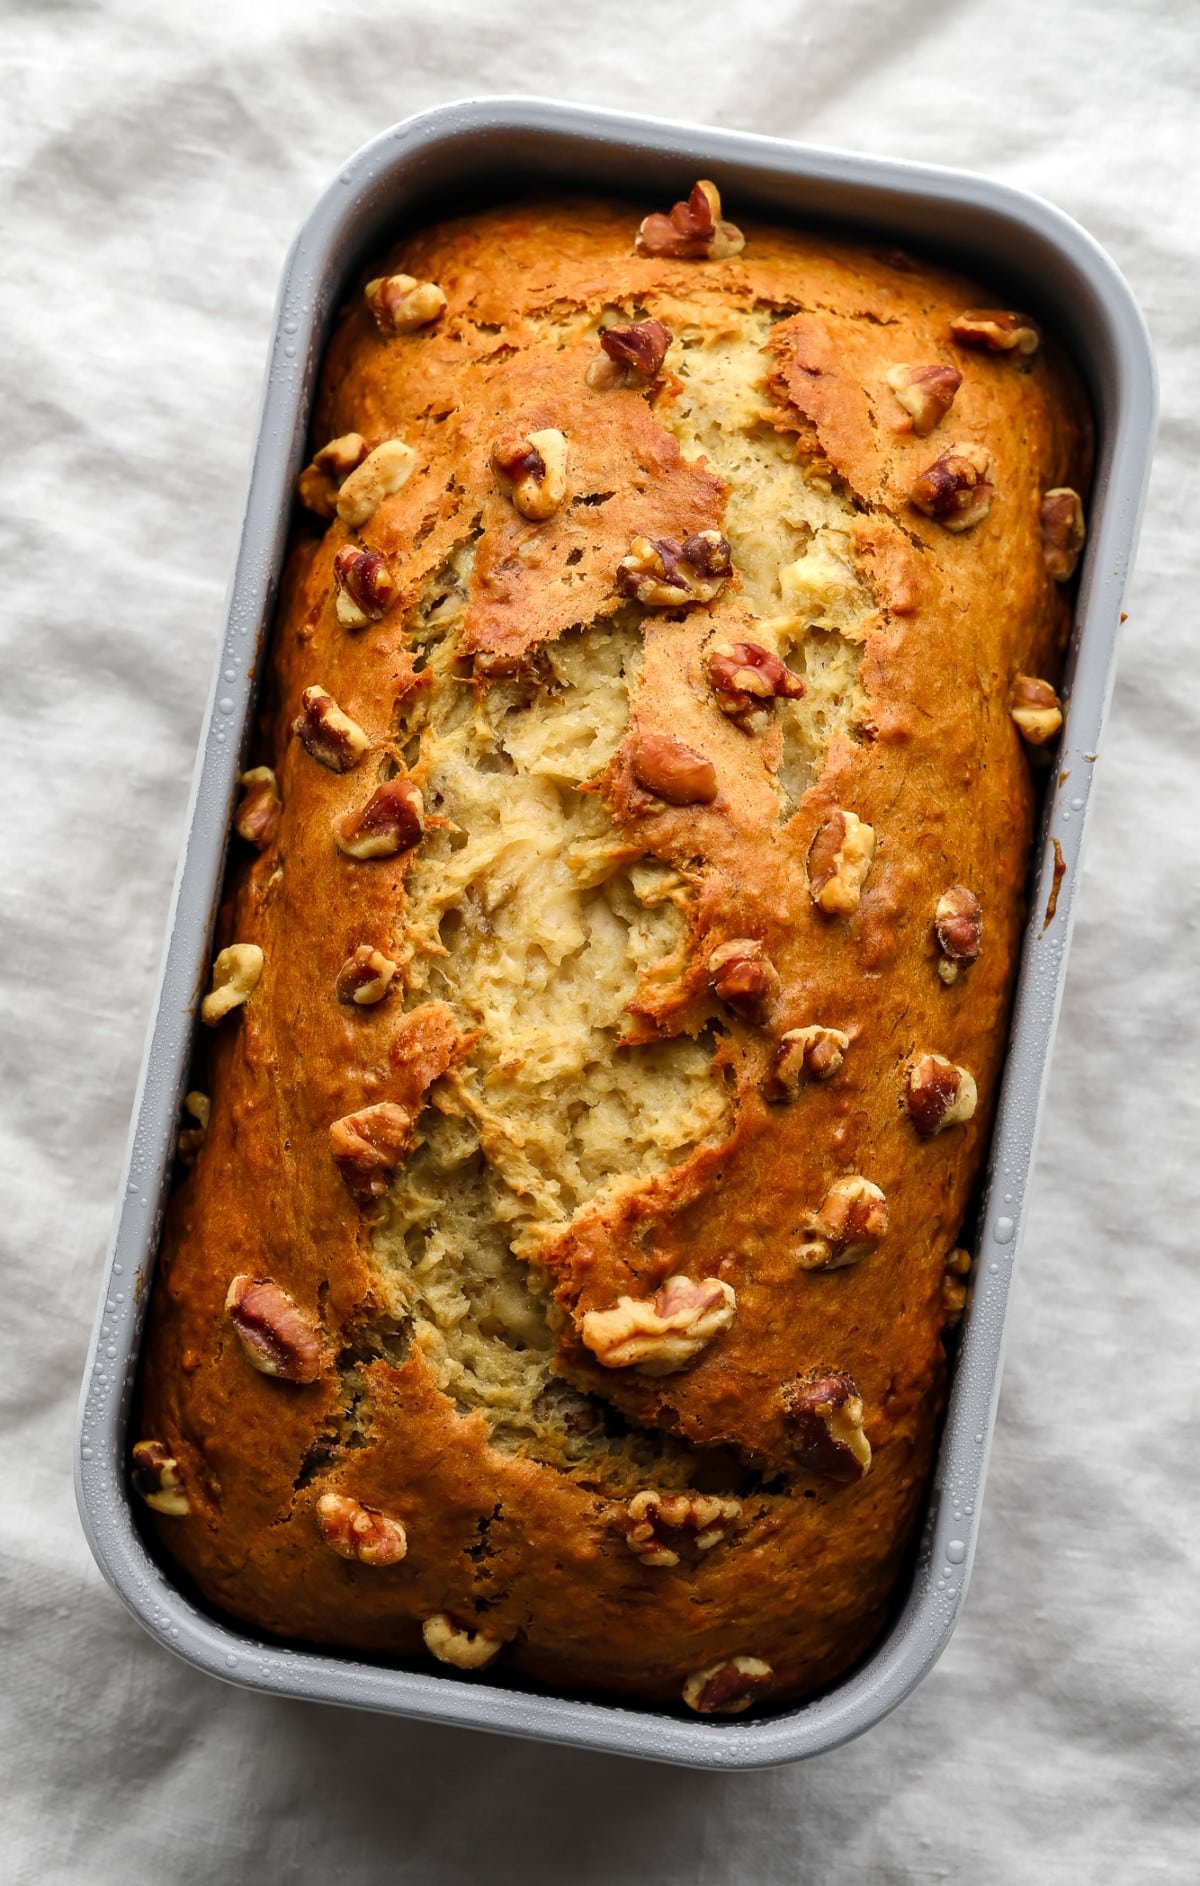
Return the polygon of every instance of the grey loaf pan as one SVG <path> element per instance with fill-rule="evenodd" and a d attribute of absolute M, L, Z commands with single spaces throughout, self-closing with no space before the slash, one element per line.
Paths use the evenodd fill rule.
<path fill-rule="evenodd" d="M 1147 477 L 1156 406 L 1153 360 L 1142 317 L 1116 268 L 1080 227 L 1039 199 L 954 171 L 813 150 L 755 136 L 630 118 L 537 100 L 497 99 L 452 104 L 402 123 L 359 151 L 320 200 L 297 237 L 284 273 L 240 550 L 192 793 L 188 836 L 171 904 L 160 990 L 141 1075 L 118 1214 L 81 1402 L 76 1470 L 80 1513 L 100 1569 L 150 1633 L 199 1668 L 248 1688 L 707 1768 L 757 1768 L 811 1755 L 858 1735 L 899 1703 L 932 1667 L 952 1633 L 970 1572 L 999 1385 L 1007 1305 L 1061 991 L 1091 779 L 1111 684 L 1116 633 Z M 125 1428 L 200 989 L 223 870 L 231 806 L 285 548 L 290 505 L 326 332 L 350 269 L 405 226 L 524 187 L 578 185 L 623 193 L 652 208 L 684 196 L 698 174 L 716 176 L 729 208 L 853 230 L 950 260 L 1059 331 L 1088 379 L 1098 425 L 1097 471 L 1067 684 L 1068 716 L 1048 797 L 1001 1099 L 977 1223 L 963 1235 L 979 1256 L 922 1540 L 890 1629 L 854 1673 L 817 1698 L 774 1717 L 714 1723 L 375 1664 L 260 1640 L 196 1607 L 149 1552 L 130 1509 Z M 1050 922 L 1044 920 L 1056 878 L 1060 889 Z"/>

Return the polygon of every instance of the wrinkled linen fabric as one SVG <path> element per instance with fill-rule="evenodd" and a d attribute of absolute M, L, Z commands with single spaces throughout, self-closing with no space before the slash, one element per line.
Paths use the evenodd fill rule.
<path fill-rule="evenodd" d="M 375 1881 L 770 1886 L 776 1883 L 1194 1881 L 1200 1874 L 1197 1815 L 1200 1511 L 1196 1470 L 1200 1078 L 1196 953 L 1200 922 L 1200 679 L 1195 658 L 1200 414 L 1193 6 L 977 0 L 742 1 L 737 9 L 623 0 L 571 10 L 496 0 L 49 3 L 0 5 L 2 687 L 2 1084 L 4 1300 L 0 1786 L 5 1806 L 0 1877 L 17 1882 Z M 292 233 L 342 159 L 369 135 L 416 110 L 466 94 L 524 91 L 974 169 L 1049 197 L 1090 229 L 1125 271 L 1149 318 L 1163 376 L 1160 445 L 1095 793 L 1072 959 L 1010 1329 L 1007 1367 L 974 1583 L 952 1647 L 918 1693 L 861 1741 L 796 1768 L 719 1778 L 245 1694 L 192 1672 L 145 1637 L 94 1569 L 74 1510 L 70 1473 L 74 1412 L 243 499 L 276 283 Z"/>

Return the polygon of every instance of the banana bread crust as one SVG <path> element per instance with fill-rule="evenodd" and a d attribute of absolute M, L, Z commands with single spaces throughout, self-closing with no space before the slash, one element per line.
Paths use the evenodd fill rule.
<path fill-rule="evenodd" d="M 530 1680 L 678 1705 L 688 1678 L 746 1658 L 770 1667 L 760 1690 L 781 1701 L 826 1685 L 864 1653 L 889 1617 L 926 1490 L 945 1382 L 946 1271 L 987 1142 L 1020 931 L 1034 807 L 1029 753 L 1009 709 L 1017 675 L 1057 681 L 1070 612 L 1043 545 L 1043 493 L 1087 490 L 1089 415 L 1070 364 L 1046 341 L 1029 355 L 953 328 L 980 289 L 910 258 L 753 223 L 735 253 L 639 253 L 629 205 L 560 199 L 465 216 L 407 239 L 369 279 L 438 285 L 446 305 L 406 328 L 357 288 L 337 322 L 321 377 L 312 440 L 403 441 L 412 463 L 371 510 L 298 523 L 277 617 L 259 748 L 282 801 L 249 846 L 237 839 L 217 944 L 258 946 L 263 966 L 247 998 L 205 1035 L 198 1078 L 212 1113 L 171 1201 L 155 1279 L 134 1433 L 162 1444 L 188 1507 L 152 1516 L 163 1544 L 212 1603 L 268 1633 L 355 1650 L 481 1664 Z M 349 852 L 371 794 L 400 783 L 420 833 L 375 856 Z M 979 521 L 957 522 L 918 481 L 947 457 L 991 489 Z M 666 357 L 647 375 L 598 342 L 602 327 L 667 327 Z M 903 402 L 903 366 L 943 368 L 944 414 Z M 383 958 L 386 988 L 355 1002 L 347 966 L 362 951 Z M 553 499 L 554 434 L 566 439 L 565 492 L 547 516 L 522 513 Z M 955 886 L 971 892 L 955 931 L 939 901 Z M 735 1680 L 697 1705 L 740 1707 Z M 335 726 L 311 690 L 324 690 L 354 731 Z M 346 576 L 349 548 L 384 560 Z"/>

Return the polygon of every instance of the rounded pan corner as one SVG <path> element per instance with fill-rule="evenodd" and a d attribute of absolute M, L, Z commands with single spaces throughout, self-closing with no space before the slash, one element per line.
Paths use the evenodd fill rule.
<path fill-rule="evenodd" d="M 1156 371 L 1148 330 L 1129 286 L 1100 245 L 1057 207 L 1016 187 L 956 170 L 793 144 L 748 133 L 641 118 L 528 96 L 451 101 L 390 128 L 355 152 L 308 214 L 285 263 L 242 539 L 194 782 L 188 836 L 169 911 L 167 949 L 140 1081 L 114 1234 L 80 1405 L 74 1479 L 81 1521 L 99 1569 L 155 1640 L 199 1669 L 239 1686 L 716 1771 L 764 1769 L 834 1748 L 871 1727 L 915 1689 L 948 1644 L 966 1591 L 998 1390 L 1007 1299 L 1064 968 L 1083 818 L 1056 824 L 1061 786 L 1050 795 L 1034 911 L 1042 908 L 1056 840 L 1070 869 L 1055 955 L 1030 921 L 992 1147 L 993 1169 L 1004 1154 L 1016 1200 L 984 1194 L 974 1296 L 953 1381 L 923 1542 L 900 1616 L 858 1668 L 824 1694 L 776 1717 L 714 1724 L 559 1695 L 538 1695 L 258 1641 L 194 1608 L 142 1544 L 119 1467 L 141 1332 L 141 1284 L 152 1272 L 195 996 L 223 868 L 225 825 L 285 539 L 290 485 L 302 447 L 325 317 L 361 246 L 468 164 L 484 136 L 555 161 L 568 149 L 594 187 L 677 180 L 692 166 L 724 167 L 765 204 L 919 240 L 922 229 L 968 230 L 1002 275 L 1007 256 L 1054 257 L 1059 305 L 1100 398 L 1103 468 L 1078 607 L 1079 649 L 1063 753 L 1094 759 L 1107 703 L 1119 606 L 1140 519 L 1156 413 Z M 236 656 L 236 684 L 220 677 Z"/>

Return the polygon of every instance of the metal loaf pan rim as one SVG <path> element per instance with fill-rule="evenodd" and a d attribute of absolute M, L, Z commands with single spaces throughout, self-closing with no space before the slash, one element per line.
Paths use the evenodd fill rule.
<path fill-rule="evenodd" d="M 451 103 L 409 119 L 366 144 L 345 166 L 302 225 L 284 268 L 240 548 L 192 788 L 185 844 L 172 896 L 158 994 L 141 1070 L 118 1207 L 80 1403 L 75 1462 L 77 1501 L 90 1546 L 104 1575 L 150 1634 L 199 1669 L 251 1689 L 714 1770 L 763 1768 L 834 1748 L 879 1721 L 926 1676 L 950 1639 L 969 1577 L 1001 1371 L 1007 1301 L 1062 988 L 1092 769 L 1110 694 L 1118 619 L 1144 500 L 1157 407 L 1149 334 L 1127 285 L 1103 250 L 1073 221 L 1039 198 L 965 172 L 795 145 L 757 135 L 639 118 L 536 98 L 501 97 Z M 730 206 L 751 200 L 786 220 L 833 222 L 957 256 L 967 269 L 1027 287 L 1029 300 L 1063 332 L 1090 383 L 1098 424 L 1097 472 L 1067 680 L 1068 716 L 1044 813 L 1040 857 L 978 1227 L 974 1283 L 913 1579 L 895 1622 L 857 1670 L 817 1698 L 762 1720 L 714 1722 L 363 1662 L 334 1651 L 290 1649 L 258 1638 L 195 1607 L 146 1548 L 130 1509 L 124 1435 L 200 989 L 223 872 L 230 810 L 287 535 L 291 488 L 305 442 L 311 394 L 340 280 L 364 250 L 447 183 L 478 175 L 484 150 L 490 164 L 551 184 L 584 180 L 659 205 L 703 174 L 717 174 Z M 1057 841 L 1065 867 L 1056 916 L 1043 927 Z"/>

